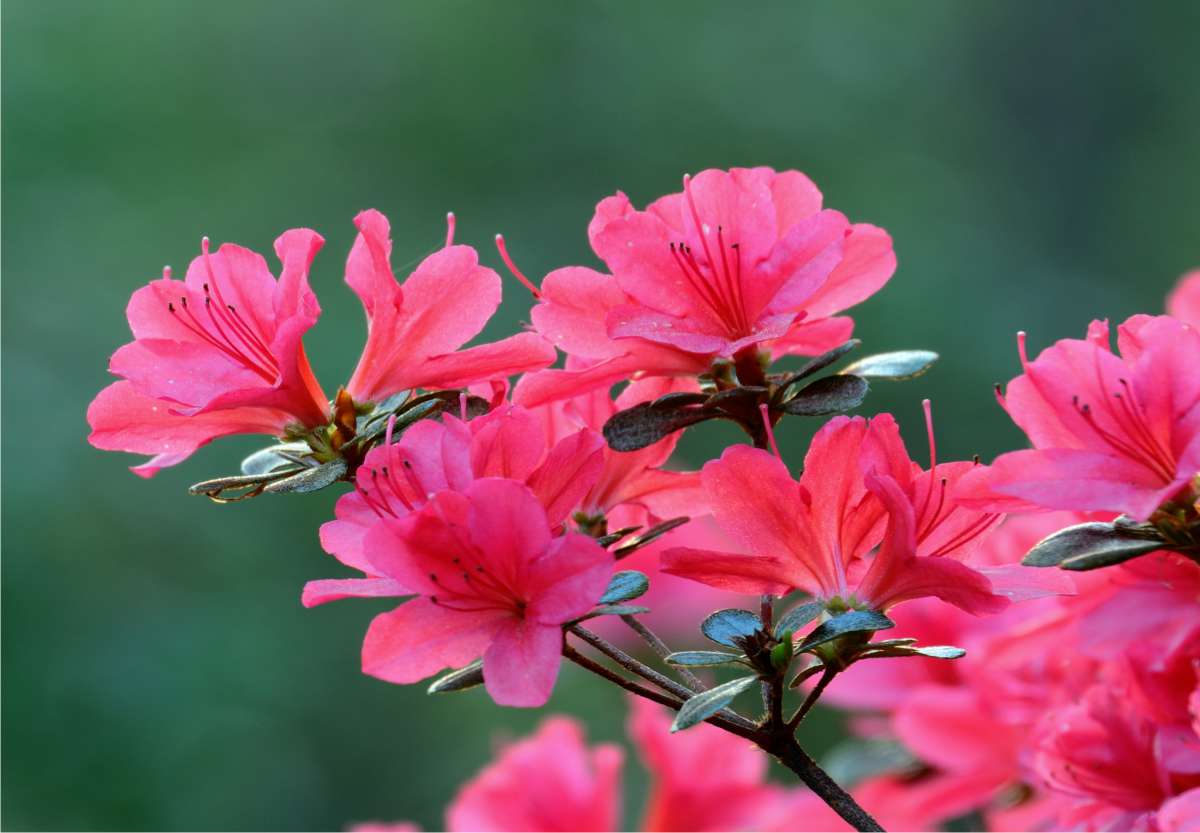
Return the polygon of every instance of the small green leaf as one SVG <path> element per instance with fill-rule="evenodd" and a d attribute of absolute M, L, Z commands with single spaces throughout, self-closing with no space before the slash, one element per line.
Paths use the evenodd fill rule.
<path fill-rule="evenodd" d="M 730 681 L 695 695 L 683 703 L 671 726 L 671 733 L 684 730 L 714 715 L 726 706 L 739 694 L 758 683 L 758 676 L 749 676 Z"/>
<path fill-rule="evenodd" d="M 600 616 L 609 615 L 615 615 L 619 616 L 649 613 L 650 609 L 643 606 L 617 604 L 615 605 L 599 605 L 591 610 L 585 615 L 574 621 L 580 622 Z"/>
<path fill-rule="evenodd" d="M 631 526 L 620 529 L 597 538 L 596 541 L 600 546 L 605 548 L 619 541 L 623 538 L 638 530 L 641 526 Z"/>
<path fill-rule="evenodd" d="M 272 493 L 308 493 L 322 489 L 332 484 L 341 478 L 347 471 L 347 465 L 345 460 L 341 458 L 336 458 L 318 466 L 306 469 L 289 477 L 274 481 L 264 487 L 264 491 Z"/>
<path fill-rule="evenodd" d="M 818 662 L 805 668 L 796 674 L 789 684 L 790 689 L 798 687 L 806 680 L 818 673 L 824 671 L 826 666 L 822 662 Z"/>
<path fill-rule="evenodd" d="M 863 650 L 872 649 L 879 649 L 890 648 L 914 645 L 918 641 L 914 638 L 898 638 L 869 643 Z"/>
<path fill-rule="evenodd" d="M 795 372 L 786 376 L 778 382 L 781 391 L 786 392 L 786 388 L 796 382 L 825 368 L 861 344 L 860 339 L 851 339 L 837 347 L 812 359 Z"/>
<path fill-rule="evenodd" d="M 671 654 L 664 658 L 665 662 L 672 665 L 694 667 L 710 667 L 738 663 L 744 659 L 744 655 L 713 651 L 679 651 Z"/>
<path fill-rule="evenodd" d="M 854 362 L 843 369 L 840 373 L 880 379 L 901 380 L 914 378 L 926 372 L 940 358 L 936 352 L 925 350 L 903 350 L 871 355 Z"/>
<path fill-rule="evenodd" d="M 762 630 L 762 623 L 758 616 L 750 611 L 739 609 L 725 609 L 710 614 L 701 624 L 700 628 L 702 633 L 713 642 L 731 647 L 740 647 L 735 640 L 750 636 Z"/>
<path fill-rule="evenodd" d="M 246 457 L 241 464 L 241 469 L 244 475 L 262 475 L 287 466 L 295 466 L 299 459 L 311 453 L 311 449 L 306 442 L 294 442 L 275 445 L 257 451 Z"/>
<path fill-rule="evenodd" d="M 1033 547 L 1021 562 L 1026 566 L 1042 567 L 1057 566 L 1069 570 L 1090 570 L 1117 564 L 1162 548 L 1167 544 L 1150 526 L 1116 525 L 1112 523 L 1091 522 L 1069 527 L 1049 535 Z"/>
<path fill-rule="evenodd" d="M 866 650 L 857 656 L 861 658 L 883 658 L 913 656 L 924 656 L 929 658 L 946 659 L 958 659 L 966 654 L 965 649 L 953 646 L 926 646 L 902 645 L 877 648 L 878 643 L 868 646 Z"/>
<path fill-rule="evenodd" d="M 811 621 L 821 614 L 825 607 L 822 602 L 813 601 L 804 603 L 794 608 L 783 616 L 776 625 L 775 634 L 777 639 L 783 639 L 781 635 L 786 631 L 796 632 Z"/>
<path fill-rule="evenodd" d="M 850 633 L 871 632 L 894 627 L 894 622 L 881 613 L 871 610 L 853 610 L 827 620 L 810 633 L 800 645 L 796 647 L 797 652 L 805 652 Z"/>
<path fill-rule="evenodd" d="M 960 647 L 944 645 L 937 646 L 917 646 L 909 649 L 920 655 L 932 658 L 947 659 L 956 659 L 966 655 L 966 650 Z"/>
<path fill-rule="evenodd" d="M 790 630 L 784 632 L 779 638 L 783 640 L 770 649 L 770 659 L 772 667 L 781 670 L 785 670 L 790 663 L 793 656 L 793 650 L 792 633 Z"/>
<path fill-rule="evenodd" d="M 482 665 L 482 659 L 462 668 L 451 672 L 439 678 L 429 685 L 427 689 L 427 694 L 435 694 L 466 690 L 484 684 Z"/>
<path fill-rule="evenodd" d="M 700 397 L 701 403 L 708 397 L 702 394 L 684 394 L 660 398 L 654 402 L 642 403 L 615 414 L 603 425 L 602 432 L 610 447 L 618 451 L 636 451 L 653 444 L 673 433 L 696 423 L 720 416 L 719 412 L 696 402 L 695 397 Z"/>
<path fill-rule="evenodd" d="M 599 604 L 611 604 L 634 599 L 644 594 L 649 588 L 649 581 L 643 573 L 636 571 L 631 570 L 618 572 L 613 575 L 607 588 L 599 600 Z"/>
<path fill-rule="evenodd" d="M 783 410 L 789 414 L 801 416 L 816 416 L 842 413 L 857 407 L 865 398 L 869 388 L 868 382 L 862 377 L 855 375 L 835 375 L 819 379 L 804 387 L 782 405 Z"/>
<path fill-rule="evenodd" d="M 667 533 L 681 526 L 691 519 L 687 516 L 681 516 L 663 522 L 630 539 L 614 550 L 614 555 L 617 560 L 624 558 L 641 548 L 653 542 Z"/>

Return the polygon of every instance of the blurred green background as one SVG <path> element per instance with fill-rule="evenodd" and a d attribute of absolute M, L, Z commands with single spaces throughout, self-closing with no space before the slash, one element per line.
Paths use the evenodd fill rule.
<path fill-rule="evenodd" d="M 454 787 L 484 763 L 498 734 L 527 732 L 542 714 L 494 708 L 479 692 L 439 700 L 359 674 L 358 645 L 377 604 L 346 602 L 306 612 L 297 601 L 304 580 L 336 574 L 314 531 L 330 515 L 334 493 L 221 507 L 185 494 L 188 483 L 232 470 L 254 441 L 224 441 L 147 483 L 126 472 L 130 459 L 89 448 L 83 410 L 106 381 L 106 358 L 128 335 L 122 312 L 129 293 L 171 263 L 182 272 L 204 234 L 267 251 L 281 229 L 312 225 L 329 239 L 312 278 L 326 313 L 306 344 L 328 391 L 349 373 L 362 339 L 361 309 L 339 281 L 356 211 L 374 205 L 392 218 L 398 268 L 438 246 L 446 209 L 459 213 L 459 235 L 498 267 L 490 236 L 501 229 L 526 273 L 592 260 L 584 233 L 595 201 L 620 187 L 639 204 L 677 188 L 684 171 L 760 163 L 807 171 L 833 207 L 891 230 L 901 266 L 891 285 L 855 313 L 869 350 L 930 347 L 944 356 L 936 371 L 916 382 L 874 390 L 870 410 L 895 410 L 920 454 L 919 399 L 933 396 L 945 455 L 992 455 L 1021 441 L 992 400 L 991 385 L 1016 373 L 1014 330 L 1028 329 L 1033 348 L 1082 331 L 1089 318 L 1159 310 L 1171 281 L 1200 262 L 1200 74 L 1195 45 L 1200 9 L 1196 3 L 991 2 L 707 4 L 679 3 L 98 3 L 7 1 L 3 10 L 3 826 L 10 828 L 339 828 L 351 820 L 408 818 L 435 829 Z M 621 738 L 622 697 L 567 670 L 550 708 L 583 715 L 594 738 Z M 529 299 L 513 284 L 487 335 L 499 336 L 527 317 Z M 716 431 L 687 438 L 684 460 L 696 465 L 733 435 Z M 785 422 L 782 443 L 795 464 L 813 425 Z M 630 788 L 626 813 L 638 808 L 639 787 Z"/>

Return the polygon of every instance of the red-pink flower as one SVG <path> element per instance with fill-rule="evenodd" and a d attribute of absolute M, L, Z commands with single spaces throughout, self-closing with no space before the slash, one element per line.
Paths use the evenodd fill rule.
<path fill-rule="evenodd" d="M 527 484 L 542 503 L 552 527 L 560 526 L 599 479 L 607 450 L 600 434 L 585 428 L 563 433 L 551 446 L 547 444 L 539 417 L 520 407 L 502 406 L 467 423 L 447 414 L 439 421 L 423 420 L 410 427 L 396 444 L 388 433 L 383 444 L 370 451 L 356 473 L 354 491 L 340 497 L 335 507 L 336 519 L 320 526 L 321 546 L 345 565 L 365 573 L 365 578 L 314 580 L 305 585 L 302 601 L 308 607 L 351 596 L 398 596 L 409 591 L 377 571 L 366 556 L 362 545 L 369 530 L 385 519 L 402 517 L 424 506 L 431 496 L 445 490 L 464 491 L 476 478 L 501 477 Z"/>
<path fill-rule="evenodd" d="M 134 292 L 126 312 L 135 341 L 121 347 L 112 357 L 109 370 L 124 379 L 103 390 L 89 406 L 90 442 L 99 448 L 149 454 L 154 458 L 133 470 L 146 478 L 182 460 L 214 438 L 237 433 L 282 434 L 289 426 L 312 427 L 328 422 L 329 403 L 312 373 L 301 340 L 320 315 L 320 308 L 308 285 L 307 270 L 324 240 L 308 229 L 295 229 L 281 234 L 274 246 L 283 268 L 277 281 L 260 255 L 230 243 L 211 253 L 205 238 L 201 256 L 192 261 L 182 282 L 168 275 Z"/>
<path fill-rule="evenodd" d="M 1200 787 L 1200 740 L 1189 727 L 1159 726 L 1126 707 L 1120 694 L 1111 683 L 1100 683 L 1088 691 L 1082 699 L 1048 714 L 1033 766 L 1050 787 L 1075 799 L 1057 820 L 1061 826 L 1097 830 L 1156 830 L 1156 815 L 1166 801 Z"/>
<path fill-rule="evenodd" d="M 533 735 L 505 746 L 494 761 L 461 787 L 446 812 L 446 829 L 458 833 L 474 831 L 614 831 L 620 828 L 622 749 L 612 743 L 587 747 L 581 726 L 568 717 L 546 718 Z"/>
<path fill-rule="evenodd" d="M 570 356 L 588 360 L 587 367 L 540 372 L 521 381 L 516 401 L 531 405 L 601 387 L 635 376 L 692 376 L 708 371 L 714 360 L 746 357 L 754 363 L 759 349 L 773 355 L 819 353 L 849 338 L 854 323 L 848 318 L 831 316 L 869 297 L 889 279 L 896 265 L 889 235 L 870 225 L 852 225 L 840 212 L 821 209 L 822 194 L 799 172 L 736 168 L 729 171 L 707 170 L 684 180 L 684 192 L 665 196 L 639 212 L 622 192 L 601 202 L 589 227 L 590 243 L 612 275 L 581 267 L 560 268 L 546 277 L 532 315 L 535 328 Z"/>
<path fill-rule="evenodd" d="M 1200 331 L 1170 316 L 1133 316 L 1118 328 L 1119 355 L 1111 350 L 1107 323 L 1094 321 L 1085 340 L 1062 339 L 1031 362 L 1026 358 L 1023 335 L 1018 342 L 1024 373 L 1010 382 L 1000 403 L 1027 435 L 1035 448 L 1003 454 L 987 469 L 969 474 L 958 491 L 959 498 L 975 506 L 1088 510 L 1122 512 L 1140 520 L 1148 519 L 1161 504 L 1189 487 L 1200 472 L 1200 337 Z"/>
<path fill-rule="evenodd" d="M 1189 324 L 1195 328 L 1200 328 L 1200 270 L 1195 270 L 1182 276 L 1168 297 L 1166 304 L 1167 313 L 1172 316 Z"/>
<path fill-rule="evenodd" d="M 741 554 L 675 548 L 663 554 L 664 571 L 736 592 L 783 594 L 801 588 L 821 598 L 883 610 L 908 599 L 935 596 L 972 612 L 994 611 L 1008 605 L 984 575 L 949 556 L 965 542 L 958 533 L 926 555 L 918 555 L 919 542 L 933 540 L 931 528 L 918 526 L 918 519 L 934 518 L 935 527 L 942 512 L 912 476 L 915 464 L 899 465 L 897 457 L 904 453 L 893 418 L 882 414 L 869 422 L 862 418 L 835 417 L 813 439 L 799 482 L 793 480 L 782 462 L 767 452 L 743 446 L 730 447 L 719 460 L 706 463 L 701 477 L 717 522 L 744 550 Z M 903 485 L 883 469 L 885 458 L 912 480 Z M 971 520 L 963 529 L 972 529 L 977 523 Z"/>
<path fill-rule="evenodd" d="M 418 510 L 370 527 L 362 549 L 372 569 L 419 596 L 373 619 L 363 644 L 363 671 L 395 683 L 413 683 L 448 667 L 462 667 L 482 656 L 485 684 L 494 701 L 505 706 L 539 706 L 547 701 L 558 673 L 562 640 L 561 625 L 590 611 L 602 594 L 611 574 L 613 557 L 590 538 L 576 533 L 553 537 L 551 519 L 533 491 L 524 484 L 500 478 L 482 478 L 461 490 L 436 493 Z"/>
<path fill-rule="evenodd" d="M 346 388 L 357 402 L 378 401 L 394 393 L 415 388 L 443 389 L 461 387 L 480 381 L 498 379 L 547 366 L 554 361 L 555 351 L 537 334 L 525 333 L 463 350 L 461 346 L 479 334 L 498 307 L 501 297 L 501 279 L 494 271 L 480 265 L 476 251 L 468 246 L 450 244 L 424 259 L 401 285 L 392 273 L 390 229 L 387 219 L 380 212 L 368 209 L 354 219 L 359 232 L 348 259 L 345 280 L 362 301 L 368 320 L 368 338 L 357 366 Z"/>

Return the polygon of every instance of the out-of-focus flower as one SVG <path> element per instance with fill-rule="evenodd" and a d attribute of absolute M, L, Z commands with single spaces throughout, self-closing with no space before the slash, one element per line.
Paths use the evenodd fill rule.
<path fill-rule="evenodd" d="M 261 255 L 232 243 L 210 252 L 207 237 L 202 244 L 202 255 L 191 262 L 183 281 L 174 280 L 166 269 L 162 278 L 134 292 L 126 312 L 134 339 L 113 354 L 109 370 L 125 379 L 104 389 L 89 406 L 90 442 L 98 448 L 154 455 L 151 460 L 132 470 L 148 478 L 162 468 L 176 464 L 213 439 L 237 433 L 282 434 L 294 425 L 303 431 L 329 421 L 329 402 L 312 373 L 301 340 L 320 315 L 320 306 L 308 285 L 307 272 L 324 239 L 309 229 L 294 229 L 279 236 L 274 246 L 283 268 L 277 281 Z"/>
<path fill-rule="evenodd" d="M 1036 508 L 1121 512 L 1146 521 L 1165 502 L 1188 490 L 1200 473 L 1200 339 L 1200 332 L 1172 316 L 1134 316 L 1118 327 L 1119 355 L 1111 350 L 1107 322 L 1093 321 L 1086 339 L 1062 339 L 1030 362 L 1026 355 L 1023 335 L 1018 339 L 1024 373 L 1010 382 L 1000 402 L 1027 435 L 1035 448 L 1002 454 L 991 466 L 966 475 L 955 496 L 973 506 L 1024 509 Z"/>
<path fill-rule="evenodd" d="M 624 752 L 614 744 L 587 746 L 581 726 L 571 718 L 555 716 L 545 719 L 533 735 L 502 747 L 496 759 L 462 787 L 446 811 L 446 829 L 458 833 L 474 831 L 614 831 L 620 829 L 621 788 L 619 784 Z"/>
<path fill-rule="evenodd" d="M 443 669 L 464 666 L 481 657 L 486 688 L 497 704 L 535 707 L 547 701 L 558 673 L 562 640 L 561 625 L 590 611 L 608 584 L 614 558 L 589 537 L 573 533 L 555 537 L 545 508 L 530 487 L 512 480 L 485 477 L 458 491 L 439 492 L 417 511 L 373 525 L 363 541 L 363 553 L 375 572 L 420 595 L 371 621 L 363 646 L 363 671 L 395 683 L 414 683 Z"/>
<path fill-rule="evenodd" d="M 612 272 L 609 276 L 580 266 L 560 269 L 547 275 L 532 315 L 535 328 L 570 356 L 587 360 L 586 367 L 543 371 L 520 381 L 515 400 L 528 405 L 563 398 L 630 378 L 650 376 L 695 376 L 709 371 L 718 358 L 755 366 L 768 357 L 789 354 L 816 355 L 848 339 L 854 322 L 834 314 L 868 298 L 890 278 L 896 266 L 890 236 L 872 225 L 852 225 L 841 213 L 821 208 L 822 196 L 810 180 L 799 172 L 736 168 L 729 171 L 707 170 L 684 180 L 683 192 L 664 196 L 639 212 L 621 192 L 600 202 L 588 230 L 592 248 Z"/>
<path fill-rule="evenodd" d="M 1168 314 L 1200 330 L 1200 270 L 1194 270 L 1182 276 L 1168 297 L 1166 303 L 1166 309 Z"/>

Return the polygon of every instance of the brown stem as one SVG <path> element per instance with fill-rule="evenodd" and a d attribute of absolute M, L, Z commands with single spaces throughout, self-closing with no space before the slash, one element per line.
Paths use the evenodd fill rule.
<path fill-rule="evenodd" d="M 789 733 L 770 738 L 765 745 L 760 742 L 760 746 L 773 755 L 846 821 L 858 831 L 883 831 L 882 827 L 803 750 Z"/>
<path fill-rule="evenodd" d="M 576 635 L 627 670 L 645 679 L 682 700 L 688 699 L 693 692 L 642 663 L 597 635 L 578 625 L 569 627 L 570 632 Z"/>
<path fill-rule="evenodd" d="M 827 666 L 818 682 L 792 717 L 787 724 L 789 730 L 794 731 L 815 704 L 827 686 L 838 672 Z"/>
<path fill-rule="evenodd" d="M 621 615 L 621 620 L 641 637 L 659 657 L 664 659 L 672 653 L 669 647 L 656 634 L 640 621 L 631 615 Z M 690 689 L 698 693 L 707 690 L 707 686 L 688 669 L 681 667 L 675 667 L 676 672 Z"/>
<path fill-rule="evenodd" d="M 781 676 L 776 672 L 774 679 L 764 679 L 761 683 L 761 691 L 764 710 L 763 720 L 766 725 L 780 725 L 782 721 L 782 689 Z M 771 634 L 773 626 L 773 596 L 764 593 L 760 598 L 760 618 L 765 632 Z M 775 715 L 779 717 L 778 722 Z"/>
<path fill-rule="evenodd" d="M 563 649 L 563 656 L 583 668 L 634 694 L 678 711 L 683 706 L 681 702 L 671 697 L 626 679 L 600 664 L 581 654 L 570 645 L 564 642 Z M 721 713 L 705 718 L 707 722 L 745 739 L 758 743 L 760 739 L 753 726 L 747 722 L 734 722 Z"/>

